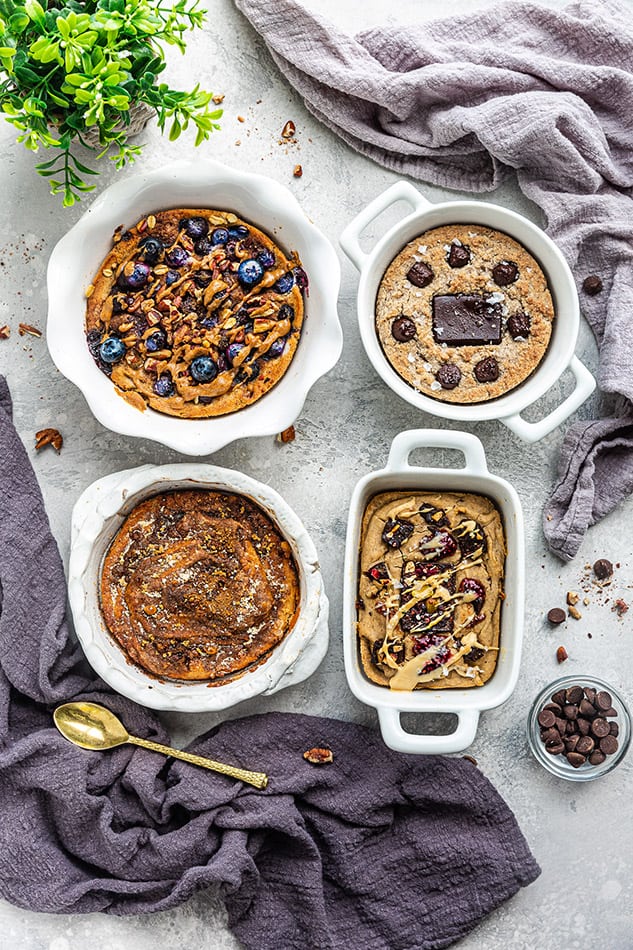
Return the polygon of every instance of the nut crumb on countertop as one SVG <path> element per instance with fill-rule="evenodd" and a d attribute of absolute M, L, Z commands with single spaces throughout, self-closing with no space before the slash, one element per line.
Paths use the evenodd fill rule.
<path fill-rule="evenodd" d="M 42 331 L 36 327 L 26 323 L 19 323 L 18 328 L 19 335 L 23 336 L 27 334 L 38 338 L 42 336 Z"/>
<path fill-rule="evenodd" d="M 618 614 L 619 618 L 628 611 L 629 607 L 627 603 L 621 598 L 617 598 L 613 605 L 611 609 Z"/>
<path fill-rule="evenodd" d="M 292 120 L 288 120 L 283 127 L 281 133 L 281 137 L 285 139 L 290 139 L 294 137 L 296 130 L 295 124 Z"/>
<path fill-rule="evenodd" d="M 0 326 L 0 339 L 5 339 L 9 338 L 10 334 L 10 327 L 7 325 L 2 325 L 4 326 Z"/>
<path fill-rule="evenodd" d="M 566 596 L 567 604 L 570 605 L 576 605 L 580 599 L 580 595 L 574 591 L 568 591 Z"/>
<path fill-rule="evenodd" d="M 303 170 L 301 164 L 296 164 L 294 167 L 293 172 L 293 176 L 296 178 L 300 178 L 303 174 Z"/>
<path fill-rule="evenodd" d="M 36 451 L 39 451 L 48 445 L 52 445 L 59 455 L 63 444 L 63 438 L 60 432 L 54 428 L 45 428 L 45 429 L 38 431 L 35 436 L 36 441 L 35 446 Z"/>
<path fill-rule="evenodd" d="M 572 618 L 576 620 L 581 620 L 582 616 L 581 612 L 573 604 L 568 607 L 568 613 Z"/>
<path fill-rule="evenodd" d="M 276 441 L 283 443 L 288 443 L 294 441 L 296 437 L 295 429 L 293 425 L 291 425 L 276 436 Z"/>

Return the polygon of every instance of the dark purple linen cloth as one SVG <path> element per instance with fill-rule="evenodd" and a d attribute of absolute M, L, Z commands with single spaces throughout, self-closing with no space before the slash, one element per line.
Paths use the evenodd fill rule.
<path fill-rule="evenodd" d="M 352 147 L 394 171 L 442 186 L 479 193 L 494 190 L 514 169 L 521 190 L 544 211 L 548 234 L 560 245 L 577 279 L 583 309 L 600 347 L 599 385 L 614 401 L 611 418 L 571 424 L 561 451 L 559 480 L 544 511 L 544 530 L 551 550 L 565 561 L 576 555 L 588 527 L 603 517 L 633 490 L 633 19 L 630 6 L 614 0 L 582 0 L 557 11 L 526 2 L 504 3 L 472 14 L 420 24 L 375 28 L 352 38 L 292 0 L 236 0 L 237 5 L 264 39 L 281 71 L 301 94 L 308 109 Z M 600 274 L 605 286 L 600 296 L 588 297 L 579 287 L 588 274 Z"/>
<path fill-rule="evenodd" d="M 265 792 L 144 750 L 125 747 L 99 754 L 72 747 L 54 728 L 50 712 L 59 702 L 82 698 L 102 703 L 117 713 L 131 733 L 169 743 L 169 739 L 156 716 L 116 694 L 88 671 L 65 623 L 65 578 L 33 470 L 11 421 L 11 401 L 5 381 L 0 379 L 0 896 L 20 906 L 45 912 L 135 914 L 172 908 L 203 887 L 215 885 L 227 904 L 231 929 L 251 950 L 391 950 L 445 947 L 468 932 L 484 916 L 538 876 L 539 870 L 507 805 L 476 767 L 460 758 L 402 756 L 388 750 L 371 730 L 332 719 L 275 713 L 226 722 L 193 743 L 195 752 L 269 773 L 269 786 Z M 303 760 L 303 751 L 326 743 L 335 753 L 334 764 L 317 768 Z"/>

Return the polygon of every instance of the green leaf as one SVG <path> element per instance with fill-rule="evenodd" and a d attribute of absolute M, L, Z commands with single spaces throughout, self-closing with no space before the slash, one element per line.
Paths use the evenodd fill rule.
<path fill-rule="evenodd" d="M 26 13 L 31 21 L 43 26 L 45 21 L 45 12 L 38 0 L 26 0 L 24 8 Z"/>
<path fill-rule="evenodd" d="M 16 34 L 20 34 L 29 24 L 30 20 L 24 9 L 17 9 L 9 18 L 8 23 L 11 31 Z"/>

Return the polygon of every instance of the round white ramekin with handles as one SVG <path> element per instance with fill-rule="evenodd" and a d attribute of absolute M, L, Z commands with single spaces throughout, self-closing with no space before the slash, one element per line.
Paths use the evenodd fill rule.
<path fill-rule="evenodd" d="M 488 202 L 461 200 L 432 204 L 409 182 L 399 181 L 377 197 L 358 214 L 340 236 L 341 247 L 360 272 L 357 306 L 360 335 L 369 359 L 386 384 L 403 399 L 420 409 L 442 418 L 471 422 L 498 419 L 525 441 L 533 443 L 541 439 L 568 418 L 592 393 L 596 385 L 594 377 L 575 355 L 580 315 L 578 297 L 572 273 L 560 250 L 542 230 L 520 214 Z M 508 234 L 526 248 L 540 264 L 547 278 L 554 303 L 555 315 L 551 340 L 545 356 L 530 377 L 510 392 L 493 400 L 475 404 L 458 404 L 439 401 L 417 391 L 400 377 L 385 357 L 375 329 L 375 301 L 380 282 L 388 266 L 406 244 L 429 229 L 456 223 L 486 226 Z M 575 387 L 571 394 L 549 414 L 537 422 L 526 421 L 520 414 L 550 389 L 568 367 L 575 377 Z M 397 201 L 405 201 L 414 211 L 386 232 L 369 253 L 362 251 L 360 237 L 366 226 Z"/>
<path fill-rule="evenodd" d="M 386 468 L 363 477 L 356 485 L 351 499 L 346 544 L 344 590 L 344 657 L 347 682 L 357 699 L 377 709 L 381 732 L 385 743 L 396 751 L 418 754 L 442 754 L 462 751 L 472 744 L 476 734 L 480 713 L 503 704 L 514 690 L 519 674 L 523 632 L 524 594 L 524 533 L 521 503 L 515 490 L 507 481 L 489 473 L 482 444 L 474 435 L 458 431 L 421 429 L 401 432 L 393 440 Z M 424 491 L 469 492 L 485 495 L 494 501 L 501 513 L 506 536 L 507 548 L 504 585 L 505 597 L 501 612 L 500 648 L 496 669 L 490 680 L 480 687 L 434 690 L 394 691 L 371 682 L 362 671 L 357 639 L 357 607 L 362 517 L 369 500 L 378 493 L 387 491 L 420 492 Z M 400 717 L 403 712 L 420 713 L 453 714 L 457 716 L 457 727 L 453 733 L 446 735 L 412 734 L 403 729 Z M 418 467 L 409 464 L 409 455 L 416 449 L 427 447 L 455 449 L 463 453 L 466 466 L 457 469 Z"/>

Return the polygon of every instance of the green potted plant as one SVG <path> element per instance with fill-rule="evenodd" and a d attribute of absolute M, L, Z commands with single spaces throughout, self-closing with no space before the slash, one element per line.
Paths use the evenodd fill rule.
<path fill-rule="evenodd" d="M 43 5 L 37 0 L 16 3 L 0 0 L 0 108 L 7 120 L 19 130 L 18 141 L 34 152 L 41 147 L 56 150 L 53 158 L 36 166 L 39 173 L 50 179 L 52 194 L 62 194 L 64 206 L 72 206 L 82 193 L 95 189 L 86 179 L 99 173 L 81 162 L 72 150 L 79 144 L 92 150 L 98 159 L 107 154 L 119 169 L 139 155 L 141 147 L 128 141 L 138 128 L 139 110 L 155 114 L 161 131 L 168 127 L 171 141 L 191 124 L 196 128 L 196 145 L 207 139 L 222 113 L 209 93 L 196 86 L 189 92 L 177 91 L 158 79 L 165 66 L 164 44 L 174 45 L 185 52 L 184 32 L 200 27 L 205 17 L 196 0 L 51 0 Z"/>

